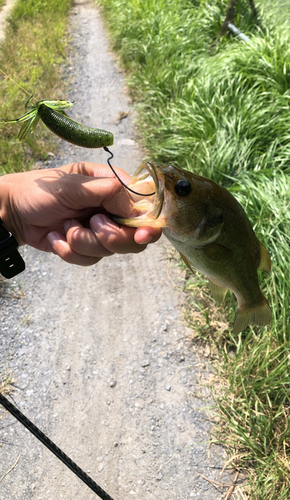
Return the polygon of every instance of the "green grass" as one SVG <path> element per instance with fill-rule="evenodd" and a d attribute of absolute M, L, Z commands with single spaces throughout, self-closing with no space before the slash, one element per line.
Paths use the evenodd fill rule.
<path fill-rule="evenodd" d="M 218 438 L 227 448 L 237 468 L 245 470 L 249 480 L 248 496 L 253 500 L 290 499 L 289 465 L 290 453 L 290 341 L 289 307 L 290 285 L 289 255 L 290 235 L 290 31 L 288 25 L 281 26 L 281 13 L 267 2 L 264 13 L 258 4 L 259 19 L 255 20 L 246 1 L 238 2 L 234 23 L 251 38 L 250 43 L 239 42 L 228 34 L 215 44 L 227 8 L 228 2 L 213 0 L 210 4 L 202 0 L 101 0 L 111 34 L 113 46 L 119 53 L 127 74 L 132 94 L 139 108 L 139 131 L 149 158 L 165 163 L 174 163 L 210 178 L 230 189 L 245 209 L 259 238 L 271 254 L 273 269 L 269 276 L 259 273 L 260 284 L 273 309 L 272 326 L 262 328 L 250 327 L 236 338 L 231 334 L 236 302 L 231 293 L 227 295 L 224 307 L 217 307 L 210 297 L 203 278 L 185 280 L 188 303 L 185 313 L 190 324 L 197 328 L 199 337 L 210 343 L 222 378 L 226 381 L 224 393 L 217 397 L 220 419 Z"/>
<path fill-rule="evenodd" d="M 254 223 L 254 228 L 262 240 L 271 251 L 273 269 L 269 277 L 262 281 L 264 293 L 270 300 L 273 312 L 273 316 L 271 328 L 264 328 L 262 332 L 255 328 L 251 328 L 245 339 L 241 334 L 237 340 L 230 333 L 227 342 L 227 348 L 224 352 L 224 375 L 228 378 L 229 388 L 218 402 L 223 416 L 223 433 L 232 452 L 243 456 L 235 463 L 250 470 L 251 499 L 286 499 L 290 497 L 289 463 L 290 449 L 290 397 L 290 363 L 289 290 L 290 277 L 289 260 L 290 236 L 290 178 L 284 172 L 269 168 L 261 171 L 246 172 L 239 176 L 239 181 L 233 186 L 232 191 L 243 204 L 249 216 Z M 230 356 L 230 345 L 234 349 L 235 357 Z"/>
<path fill-rule="evenodd" d="M 15 383 L 15 381 L 12 376 L 12 375 L 13 374 L 6 369 L 2 369 L 2 372 L 0 369 L 0 394 L 1 394 L 5 395 L 10 393 L 13 391 L 13 387 Z"/>
<path fill-rule="evenodd" d="M 13 79 L 16 83 L 0 74 L 0 115 L 5 119 L 11 119 L 21 116 L 25 111 L 25 104 L 29 96 L 17 84 L 21 85 L 29 94 L 33 94 L 37 99 L 48 98 L 62 98 L 62 93 L 64 86 L 61 79 L 60 64 L 64 61 L 67 40 L 66 35 L 66 29 L 67 15 L 71 5 L 71 0 L 22 0 L 16 4 L 10 16 L 5 39 L 0 51 L 0 69 Z M 37 160 L 42 160 L 46 158 L 48 152 L 55 148 L 57 141 L 39 124 L 34 135 L 29 134 L 22 144 L 16 139 L 20 126 L 2 124 L 0 142 L 0 174 L 26 170 Z"/>

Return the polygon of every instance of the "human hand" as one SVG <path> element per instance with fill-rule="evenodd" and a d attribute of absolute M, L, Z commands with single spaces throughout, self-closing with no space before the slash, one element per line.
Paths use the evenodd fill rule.
<path fill-rule="evenodd" d="M 138 253 L 145 249 L 148 243 L 158 241 L 162 230 L 149 227 L 140 228 L 136 229 L 118 225 L 109 218 L 109 212 L 122 216 L 126 215 L 117 202 L 121 190 L 125 190 L 108 166 L 84 162 L 80 162 L 67 165 L 56 169 L 38 170 L 16 174 L 8 174 L 0 177 L 0 215 L 7 230 L 11 231 L 20 245 L 25 243 L 44 251 L 55 253 L 67 262 L 85 266 L 95 264 L 103 257 L 118 253 Z M 123 170 L 115 169 L 124 182 L 128 183 L 131 179 Z"/>

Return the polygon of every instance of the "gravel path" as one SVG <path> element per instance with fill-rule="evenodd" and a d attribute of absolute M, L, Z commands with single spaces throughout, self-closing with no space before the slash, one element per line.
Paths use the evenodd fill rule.
<path fill-rule="evenodd" d="M 6 26 L 5 22 L 15 4 L 16 0 L 6 0 L 6 2 L 3 7 L 0 11 L 0 42 L 4 40 L 5 38 L 5 26 Z"/>
<path fill-rule="evenodd" d="M 55 256 L 42 253 L 27 247 L 22 249 L 28 270 L 10 282 L 1 282 L 1 300 L 0 369 L 4 367 L 12 371 L 16 381 L 14 400 L 21 410 L 53 440 L 115 499 L 162 500 L 182 499 L 215 500 L 222 498 L 219 490 L 199 475 L 218 481 L 223 462 L 222 448 L 208 446 L 210 426 L 209 414 L 203 409 L 212 403 L 208 392 L 203 385 L 211 375 L 211 368 L 193 350 L 188 338 L 189 332 L 183 324 L 180 304 L 182 299 L 174 284 L 182 278 L 174 268 L 169 274 L 163 239 L 139 255 L 115 256 L 104 259 L 96 266 L 83 268 L 68 265 Z M 72 59 L 68 61 L 67 74 L 72 82 L 68 98 L 77 101 L 72 113 L 74 118 L 89 125 L 107 129 L 115 133 L 115 165 L 132 173 L 143 158 L 134 137 L 131 107 L 121 72 L 115 64 L 106 39 L 100 15 L 90 2 L 77 2 L 70 17 Z M 0 409 L 0 479 L 20 455 L 18 464 L 0 483 L 0 500 L 57 500 L 64 499 L 93 500 L 97 497 L 15 420 Z M 89 151 L 62 143 L 57 155 L 48 162 L 47 167 L 59 166 L 69 162 L 83 160 L 106 163 L 104 151 Z M 121 112 L 130 113 L 128 118 L 118 121 Z"/>

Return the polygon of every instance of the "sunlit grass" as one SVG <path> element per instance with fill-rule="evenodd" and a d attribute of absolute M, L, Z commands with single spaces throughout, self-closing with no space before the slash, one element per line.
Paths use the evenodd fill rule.
<path fill-rule="evenodd" d="M 236 304 L 233 294 L 229 293 L 223 306 L 215 306 L 203 277 L 185 279 L 186 304 L 185 317 L 203 341 L 211 342 L 213 355 L 218 361 L 217 365 L 226 388 L 222 396 L 216 398 L 220 416 L 219 440 L 228 448 L 236 466 L 247 471 L 250 484 L 249 495 L 251 499 L 290 499 L 289 469 L 290 449 L 290 343 L 289 305 L 290 287 L 289 248 L 290 242 L 290 102 L 290 31 L 288 25 L 281 27 L 281 17 L 267 5 L 267 15 L 260 10 L 259 20 L 253 18 L 248 2 L 238 2 L 234 23 L 251 38 L 249 43 L 240 42 L 228 35 L 215 44 L 229 2 L 214 1 L 209 4 L 201 1 L 133 0 L 102 0 L 115 47 L 120 53 L 133 95 L 139 106 L 139 131 L 150 158 L 165 163 L 174 163 L 210 178 L 230 189 L 244 207 L 258 237 L 269 251 L 272 261 L 272 270 L 269 276 L 259 271 L 260 285 L 273 310 L 272 325 L 264 328 L 250 327 L 236 338 L 231 334 Z"/>
<path fill-rule="evenodd" d="M 238 177 L 231 186 L 231 190 L 244 206 L 256 232 L 271 254 L 273 269 L 268 278 L 264 273 L 260 272 L 260 281 L 263 292 L 270 302 L 273 313 L 271 328 L 267 327 L 261 328 L 251 327 L 237 337 L 233 336 L 231 327 L 236 301 L 231 293 L 227 296 L 224 308 L 215 306 L 204 280 L 196 282 L 194 278 L 187 279 L 185 286 L 187 299 L 186 316 L 189 323 L 198 328 L 198 335 L 211 342 L 213 356 L 218 360 L 220 378 L 225 380 L 225 389 L 222 395 L 217 397 L 217 404 L 220 411 L 220 424 L 216 439 L 227 447 L 231 455 L 236 458 L 232 463 L 240 470 L 245 470 L 249 477 L 251 499 L 286 499 L 290 497 L 289 465 L 290 445 L 290 351 L 289 290 L 290 277 L 289 260 L 290 232 L 290 178 L 282 171 L 267 169 L 253 172 L 245 172 Z"/>
<path fill-rule="evenodd" d="M 15 382 L 15 380 L 14 380 L 11 372 L 5 369 L 1 369 L 3 370 L 0 370 L 0 394 L 6 395 L 7 394 L 11 393 L 13 390 L 13 386 Z"/>
<path fill-rule="evenodd" d="M 269 42 L 257 36 L 248 44 L 232 43 L 214 56 L 209 53 L 207 57 L 202 56 L 196 73 L 191 76 L 186 72 L 187 79 L 186 84 L 180 86 L 179 95 L 171 95 L 169 100 L 165 94 L 161 96 L 159 91 L 150 93 L 141 105 L 141 128 L 146 140 L 146 145 L 159 160 L 175 162 L 208 176 L 219 182 L 223 182 L 222 174 L 232 175 L 250 169 L 281 167 L 289 169 L 290 150 L 289 145 L 289 127 L 290 111 L 289 107 L 290 67 L 289 37 L 277 37 L 274 41 L 269 35 Z M 148 127 L 149 118 L 154 123 L 154 128 Z M 283 51 L 284 45 L 288 48 Z M 171 82 L 172 89 L 175 83 Z"/>
<path fill-rule="evenodd" d="M 6 32 L 6 37 L 0 48 L 0 69 L 10 77 L 14 79 L 15 83 L 0 73 L 0 95 L 1 99 L 0 114 L 4 119 L 14 119 L 25 113 L 25 104 L 31 93 L 38 99 L 49 98 L 62 98 L 63 85 L 58 65 L 64 61 L 66 42 L 65 36 L 66 30 L 67 14 L 71 4 L 71 0 L 52 0 L 48 2 L 36 0 L 24 0 L 17 3 L 11 14 Z M 0 174 L 9 172 L 26 170 L 36 160 L 45 158 L 48 151 L 55 147 L 56 142 L 48 132 L 40 125 L 36 128 L 35 137 L 30 133 L 22 144 L 17 139 L 20 126 L 1 124 L 0 151 Z M 17 83 L 23 87 L 27 92 L 18 87 Z"/>

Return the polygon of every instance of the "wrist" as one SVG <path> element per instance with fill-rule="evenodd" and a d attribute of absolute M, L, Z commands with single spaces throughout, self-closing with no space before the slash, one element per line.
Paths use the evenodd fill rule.
<path fill-rule="evenodd" d="M 0 273 L 6 278 L 12 278 L 21 272 L 25 269 L 25 264 L 17 249 L 18 243 L 15 233 L 15 228 L 13 222 L 13 211 L 11 205 L 10 186 L 10 180 L 7 175 L 0 177 Z"/>
<path fill-rule="evenodd" d="M 0 176 L 0 217 L 5 228 L 8 231 L 13 235 L 19 245 L 22 243 L 20 235 L 17 229 L 17 225 L 15 221 L 15 214 L 13 213 L 12 198 L 12 193 L 13 177 L 17 174 L 8 174 Z"/>

